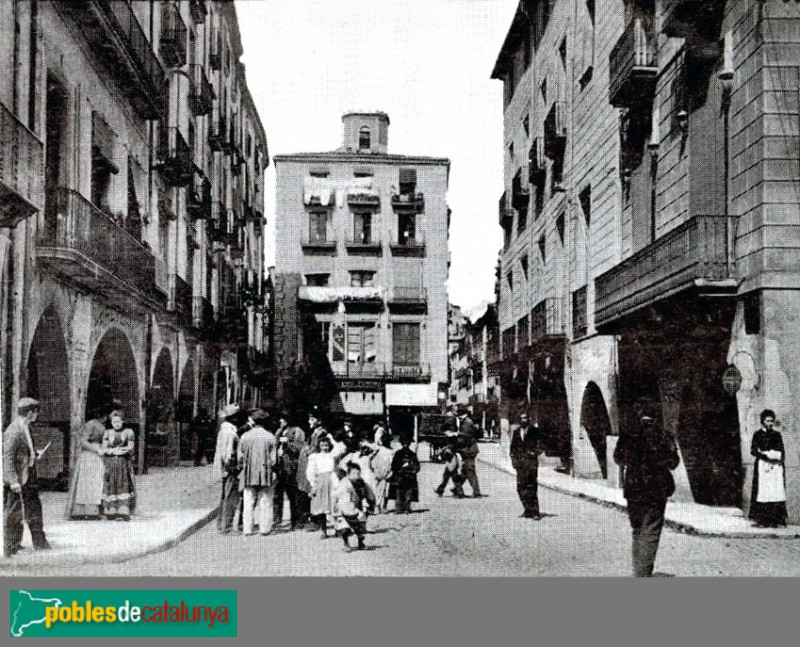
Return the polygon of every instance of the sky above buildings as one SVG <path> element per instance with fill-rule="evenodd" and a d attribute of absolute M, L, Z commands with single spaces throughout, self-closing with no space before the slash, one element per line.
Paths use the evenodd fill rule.
<path fill-rule="evenodd" d="M 501 82 L 489 78 L 518 0 L 260 0 L 236 0 L 242 35 L 248 82 L 267 133 L 270 155 L 333 150 L 342 145 L 342 114 L 350 110 L 382 110 L 390 115 L 389 146 L 390 153 L 448 157 L 451 161 L 448 201 L 453 213 L 450 230 L 451 267 L 448 287 L 451 302 L 468 309 L 493 298 L 494 270 L 503 235 L 498 224 L 497 205 L 503 190 L 503 111 Z M 271 164 L 266 176 L 267 254 L 268 266 L 274 262 L 274 169 Z"/>

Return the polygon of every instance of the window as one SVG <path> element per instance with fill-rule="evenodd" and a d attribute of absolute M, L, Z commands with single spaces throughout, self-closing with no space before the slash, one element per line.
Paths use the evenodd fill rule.
<path fill-rule="evenodd" d="M 527 207 L 517 211 L 517 236 L 521 235 L 525 230 L 527 226 Z"/>
<path fill-rule="evenodd" d="M 761 310 L 761 291 L 754 291 L 744 296 L 744 314 L 745 334 L 760 334 Z"/>
<path fill-rule="evenodd" d="M 595 23 L 595 0 L 586 0 L 587 10 L 593 27 Z"/>
<path fill-rule="evenodd" d="M 521 258 L 521 265 L 523 273 L 524 278 L 527 282 L 528 278 L 528 256 L 526 255 Z"/>
<path fill-rule="evenodd" d="M 547 103 L 547 80 L 545 77 L 540 85 L 540 92 L 542 103 L 546 105 Z"/>
<path fill-rule="evenodd" d="M 416 192 L 417 176 L 416 169 L 403 169 L 401 168 L 399 172 L 399 190 L 401 195 L 412 195 Z"/>
<path fill-rule="evenodd" d="M 561 58 L 563 69 L 566 70 L 567 64 L 567 37 L 565 36 L 562 41 L 559 47 L 559 53 Z"/>
<path fill-rule="evenodd" d="M 317 287 L 324 287 L 329 285 L 330 274 L 326 273 L 314 273 L 312 274 L 306 274 L 305 276 L 307 285 Z"/>
<path fill-rule="evenodd" d="M 556 222 L 556 228 L 559 238 L 561 244 L 564 245 L 565 229 L 565 217 L 563 212 L 558 215 Z"/>
<path fill-rule="evenodd" d="M 529 120 L 529 116 L 527 113 L 523 119 L 523 127 L 526 137 L 530 136 Z"/>
<path fill-rule="evenodd" d="M 310 228 L 309 233 L 309 242 L 329 242 L 327 232 L 328 215 L 327 212 L 311 212 L 309 215 Z"/>
<path fill-rule="evenodd" d="M 399 366 L 419 366 L 420 362 L 420 323 L 395 322 L 392 326 L 393 356 L 393 364 Z"/>
<path fill-rule="evenodd" d="M 509 156 L 510 160 L 514 161 L 515 155 L 514 146 L 513 142 L 509 144 L 508 148 Z"/>
<path fill-rule="evenodd" d="M 542 263 L 546 263 L 546 240 L 544 235 L 541 235 L 538 241 L 538 246 L 541 259 Z"/>
<path fill-rule="evenodd" d="M 375 363 L 377 352 L 377 340 L 378 336 L 375 323 L 359 322 L 348 322 L 347 329 L 347 360 L 351 365 L 362 366 L 365 364 Z"/>
<path fill-rule="evenodd" d="M 357 271 L 350 271 L 350 283 L 352 287 L 372 287 L 375 273 L 374 271 L 357 270 Z"/>
<path fill-rule="evenodd" d="M 589 227 L 591 223 L 591 184 L 582 190 L 579 195 L 579 200 L 585 220 L 586 226 Z"/>
<path fill-rule="evenodd" d="M 354 215 L 354 243 L 369 244 L 373 243 L 373 217 L 371 212 L 356 212 Z"/>
<path fill-rule="evenodd" d="M 368 126 L 363 126 L 359 132 L 359 150 L 369 150 L 371 147 L 371 132 Z"/>
<path fill-rule="evenodd" d="M 355 168 L 354 171 L 354 177 L 359 178 L 373 177 L 374 173 L 372 169 L 366 168 Z"/>
<path fill-rule="evenodd" d="M 111 176 L 118 173 L 119 169 L 114 162 L 114 141 L 116 136 L 109 126 L 97 112 L 92 112 L 92 154 L 91 177 L 91 202 L 100 209 L 110 214 L 111 208 L 109 201 L 112 180 Z"/>
<path fill-rule="evenodd" d="M 329 175 L 329 171 L 322 169 L 311 169 L 309 175 L 316 178 L 327 178 Z"/>
<path fill-rule="evenodd" d="M 503 226 L 504 240 L 504 250 L 510 246 L 512 234 L 512 229 L 510 225 Z"/>
<path fill-rule="evenodd" d="M 508 286 L 509 295 L 511 295 L 513 291 L 513 270 L 510 270 L 506 276 L 506 278 Z"/>
<path fill-rule="evenodd" d="M 400 245 L 413 245 L 416 241 L 416 214 L 410 214 L 402 213 L 398 215 L 398 241 Z"/>

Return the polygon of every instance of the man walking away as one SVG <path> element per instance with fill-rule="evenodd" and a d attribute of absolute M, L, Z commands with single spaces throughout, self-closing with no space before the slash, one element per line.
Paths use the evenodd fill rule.
<path fill-rule="evenodd" d="M 458 433 L 459 439 L 459 443 L 456 449 L 461 454 L 463 462 L 463 472 L 472 489 L 474 498 L 479 498 L 485 496 L 481 492 L 476 470 L 475 463 L 476 458 L 479 452 L 476 429 L 466 409 L 461 409 L 459 413 L 460 420 Z"/>
<path fill-rule="evenodd" d="M 35 461 L 41 458 L 43 452 L 35 450 L 30 431 L 30 424 L 36 421 L 39 411 L 39 402 L 27 397 L 20 400 L 17 407 L 17 416 L 6 429 L 3 436 L 4 504 L 4 514 L 5 536 L 4 555 L 10 557 L 20 550 L 23 533 L 23 520 L 27 521 L 31 534 L 34 548 L 39 551 L 50 548 L 43 529 L 42 507 L 38 492 Z"/>
<path fill-rule="evenodd" d="M 632 534 L 633 575 L 637 577 L 651 577 L 662 530 L 667 500 L 675 490 L 674 480 L 671 473 L 679 464 L 679 457 L 675 440 L 657 423 L 656 404 L 648 399 L 641 399 L 636 406 L 636 412 L 639 419 L 638 426 L 625 435 L 621 435 L 614 453 L 614 461 L 624 468 L 623 493 L 628 503 L 628 511 Z"/>
<path fill-rule="evenodd" d="M 243 535 L 248 536 L 254 534 L 254 510 L 258 509 L 258 522 L 260 535 L 268 535 L 272 531 L 273 521 L 273 507 L 275 478 L 274 469 L 276 462 L 277 441 L 274 434 L 264 428 L 268 415 L 262 409 L 254 409 L 249 414 L 251 428 L 241 436 L 238 453 L 243 489 Z"/>
<path fill-rule="evenodd" d="M 201 466 L 204 455 L 208 463 L 212 462 L 208 459 L 210 442 L 214 429 L 214 422 L 204 407 L 201 407 L 192 422 L 192 432 L 194 448 L 194 453 L 193 460 L 195 466 Z"/>
<path fill-rule="evenodd" d="M 517 492 L 524 509 L 522 517 L 537 520 L 541 519 L 538 497 L 538 458 L 540 451 L 541 434 L 539 427 L 530 425 L 528 414 L 524 412 L 520 414 L 518 427 L 513 431 L 510 446 L 510 454 L 512 465 L 516 471 L 517 483 Z"/>

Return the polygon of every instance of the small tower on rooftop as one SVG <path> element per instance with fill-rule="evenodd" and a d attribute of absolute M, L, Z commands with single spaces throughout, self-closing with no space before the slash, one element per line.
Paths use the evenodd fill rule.
<path fill-rule="evenodd" d="M 372 154 L 387 153 L 388 149 L 388 138 L 389 116 L 382 112 L 350 112 L 343 115 L 342 119 L 344 126 L 344 147 L 348 152 Z"/>

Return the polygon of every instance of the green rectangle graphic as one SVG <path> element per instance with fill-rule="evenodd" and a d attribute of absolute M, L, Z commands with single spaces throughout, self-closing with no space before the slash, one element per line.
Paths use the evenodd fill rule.
<path fill-rule="evenodd" d="M 233 590 L 10 590 L 9 623 L 11 637 L 237 637 L 237 592 Z"/>

